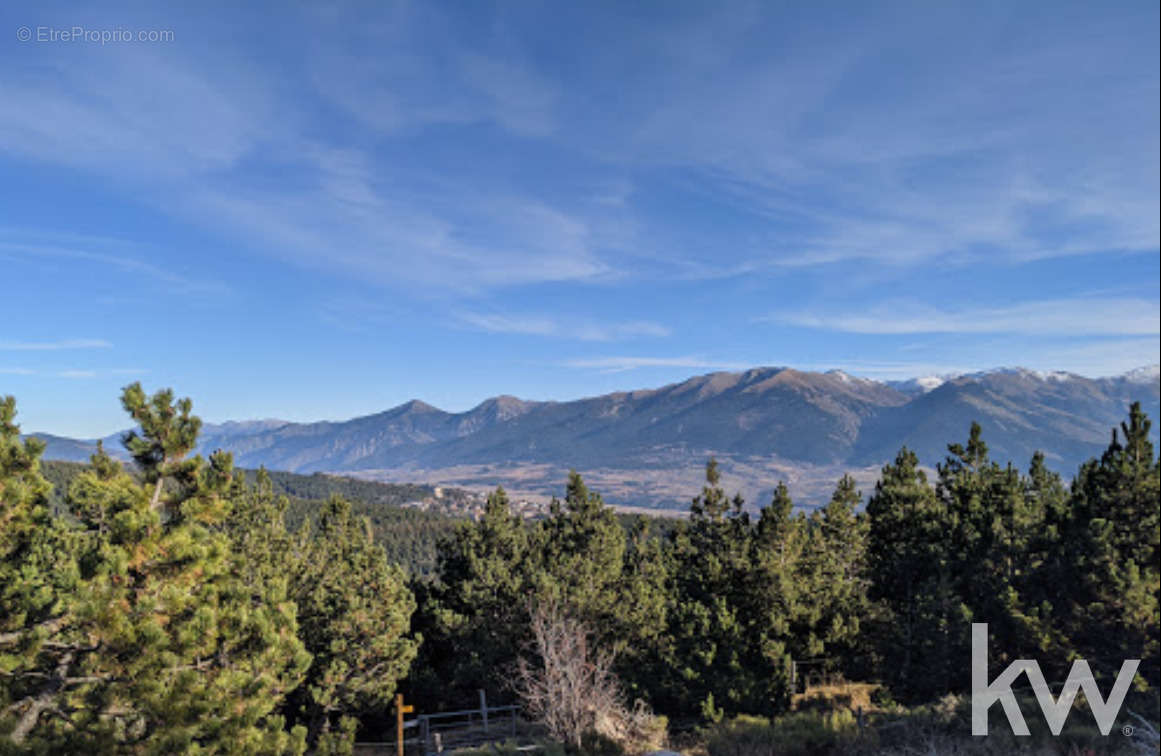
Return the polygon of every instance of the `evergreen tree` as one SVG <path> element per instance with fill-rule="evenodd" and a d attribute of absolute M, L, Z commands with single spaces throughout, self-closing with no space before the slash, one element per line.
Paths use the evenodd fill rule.
<path fill-rule="evenodd" d="M 606 506 L 599 495 L 588 490 L 579 474 L 570 471 L 564 502 L 554 499 L 551 504 L 549 517 L 542 521 L 535 535 L 535 550 L 543 567 L 541 593 L 566 607 L 569 613 L 590 627 L 604 629 L 611 640 L 623 635 L 617 628 L 626 545 L 625 533 L 611 508 Z"/>
<path fill-rule="evenodd" d="M 61 632 L 72 623 L 70 599 L 77 587 L 79 577 L 72 543 L 58 521 L 52 518 L 48 507 L 50 486 L 40 472 L 40 458 L 45 445 L 34 437 L 21 441 L 16 421 L 15 399 L 11 395 L 0 400 L 0 748 L 5 739 L 22 746 L 44 720 L 60 716 L 60 701 L 72 693 L 76 651 L 57 646 Z"/>
<path fill-rule="evenodd" d="M 286 692 L 298 683 L 309 660 L 297 638 L 293 605 L 264 585 L 250 586 L 233 574 L 235 563 L 221 524 L 239 487 L 229 455 L 216 452 L 209 460 L 185 458 L 193 446 L 199 421 L 191 415 L 188 399 L 175 404 L 168 390 L 148 398 L 136 383 L 125 390 L 122 403 L 142 428 L 125 439 L 141 468 L 142 483 L 127 474 L 101 450 L 94 456 L 92 469 L 77 477 L 69 491 L 69 505 L 78 525 L 70 537 L 75 545 L 78 584 L 60 607 L 57 622 L 40 646 L 52 652 L 54 673 L 48 686 L 37 699 L 41 713 L 23 734 L 44 746 L 71 751 L 125 749 L 162 753 L 190 751 L 250 753 L 297 752 L 304 748 L 303 731 L 285 732 L 282 719 L 272 714 Z"/>
<path fill-rule="evenodd" d="M 904 447 L 891 465 L 886 465 L 866 508 L 869 519 L 867 554 L 869 572 L 872 577 L 870 599 L 878 601 L 880 610 L 874 630 L 874 641 L 882 675 L 895 695 L 905 701 L 927 701 L 949 690 L 953 665 L 968 657 L 949 657 L 949 633 L 959 631 L 959 602 L 952 589 L 944 552 L 947 519 L 914 453 Z"/>
<path fill-rule="evenodd" d="M 819 616 L 817 634 L 823 644 L 827 656 L 835 659 L 834 667 L 848 675 L 866 672 L 862 650 L 859 643 L 861 631 L 870 611 L 867 595 L 866 539 L 867 518 L 857 511 L 862 499 L 855 481 L 850 475 L 843 475 L 830 500 L 813 518 L 807 559 L 810 563 L 808 570 L 812 577 L 812 602 L 818 606 Z"/>
<path fill-rule="evenodd" d="M 1024 500 L 1025 483 L 1012 465 L 1002 467 L 990 460 L 980 426 L 973 422 L 967 445 L 951 444 L 945 462 L 937 466 L 939 477 L 936 492 L 946 513 L 948 526 L 944 555 L 964 612 L 977 622 L 986 622 L 993 637 L 992 657 L 998 665 L 1024 656 L 1037 631 L 1023 610 L 1019 589 L 1024 581 L 1029 540 L 1042 518 Z M 952 647 L 956 653 L 968 654 L 969 624 L 951 630 Z M 966 689 L 968 679 L 966 670 L 953 678 L 952 688 Z"/>
<path fill-rule="evenodd" d="M 1142 658 L 1139 674 L 1155 687 L 1159 681 L 1158 647 L 1159 625 L 1158 598 L 1161 587 L 1158 562 L 1158 517 L 1161 506 L 1159 465 L 1148 438 L 1150 423 L 1138 404 L 1132 405 L 1129 420 L 1120 427 L 1123 436 L 1114 429 L 1111 442 L 1101 458 L 1083 464 L 1073 482 L 1069 517 L 1063 528 L 1062 547 L 1069 556 L 1071 579 L 1068 605 L 1062 613 L 1075 654 L 1088 658 L 1097 675 L 1114 675 L 1122 658 Z"/>
<path fill-rule="evenodd" d="M 1013 649 L 1025 657 L 1039 659 L 1048 679 L 1061 679 L 1067 676 L 1071 644 L 1068 638 L 1068 630 L 1062 611 L 1068 607 L 1074 581 L 1067 538 L 1071 516 L 1068 491 L 1058 474 L 1047 468 L 1044 454 L 1038 451 L 1034 454 L 1023 482 L 1023 494 L 1026 530 L 1024 551 L 1016 580 L 1017 589 L 1021 600 L 1014 619 L 1022 630 L 1021 649 Z"/>
<path fill-rule="evenodd" d="M 264 468 L 258 471 L 252 484 L 235 496 L 233 505 L 224 525 L 224 530 L 230 539 L 231 549 L 235 556 L 235 571 L 247 584 L 269 586 L 277 595 L 290 596 L 290 584 L 302 573 L 307 552 L 307 542 L 289 531 L 285 520 L 290 499 L 275 494 L 271 477 Z"/>
<path fill-rule="evenodd" d="M 765 712 L 765 688 L 760 679 L 767 671 L 755 663 L 755 641 L 750 635 L 751 615 L 746 606 L 746 592 L 750 582 L 751 527 L 740 495 L 731 500 L 721 486 L 717 463 L 711 459 L 706 468 L 706 483 L 700 495 L 691 502 L 689 521 L 674 529 L 670 537 L 673 560 L 673 601 L 669 614 L 669 675 L 659 708 L 685 716 L 700 716 L 710 719 L 720 718 L 724 712 Z"/>
<path fill-rule="evenodd" d="M 441 543 L 434 584 L 423 587 L 422 610 L 414 626 L 423 636 L 422 656 L 408 691 L 420 702 L 435 689 L 442 689 L 443 695 L 427 701 L 431 706 L 446 705 L 449 700 L 472 700 L 477 689 L 483 689 L 497 701 L 506 691 L 503 678 L 528 640 L 530 602 L 539 579 L 534 578 L 539 563 L 530 550 L 529 533 L 520 518 L 512 514 L 507 495 L 501 487 L 488 496 L 483 516 L 478 523 L 461 523 L 452 536 Z"/>
<path fill-rule="evenodd" d="M 748 611 L 751 636 L 757 644 L 756 667 L 759 671 L 763 705 L 761 713 L 770 714 L 787 708 L 793 691 L 792 665 L 795 660 L 815 659 L 823 654 L 824 647 L 818 631 L 824 602 L 816 601 L 815 591 L 823 588 L 808 559 L 812 534 L 804 515 L 793 513 L 793 501 L 784 482 L 778 482 L 770 503 L 760 511 L 753 541 L 752 566 L 748 581 Z"/>
<path fill-rule="evenodd" d="M 304 529 L 298 547 L 303 555 L 291 580 L 291 595 L 297 605 L 301 637 L 313 658 L 303 684 L 289 697 L 290 710 L 308 722 L 311 742 L 323 752 L 351 750 L 356 717 L 386 708 L 395 693 L 397 681 L 406 674 L 416 654 L 417 641 L 406 636 L 416 604 L 400 567 L 388 563 L 384 550 L 373 542 L 369 523 L 352 515 L 350 502 L 333 496 L 319 517 L 316 534 Z"/>
<path fill-rule="evenodd" d="M 619 636 L 616 640 L 616 672 L 630 699 L 657 700 L 660 694 L 659 684 L 666 679 L 663 669 L 671 653 L 670 638 L 667 628 L 673 593 L 673 572 L 672 555 L 661 537 L 651 537 L 643 518 L 638 517 L 628 535 L 619 593 L 617 624 Z"/>
<path fill-rule="evenodd" d="M 530 579 L 538 579 L 536 601 L 564 607 L 570 615 L 595 631 L 595 640 L 614 656 L 615 670 L 630 694 L 645 695 L 658 674 L 667 604 L 667 559 L 657 540 L 648 541 L 640 525 L 628 534 L 611 507 L 606 506 L 598 493 L 589 491 L 578 472 L 570 471 L 564 502 L 553 499 L 549 515 L 534 532 L 532 549 L 538 559 L 526 563 L 534 570 Z"/>

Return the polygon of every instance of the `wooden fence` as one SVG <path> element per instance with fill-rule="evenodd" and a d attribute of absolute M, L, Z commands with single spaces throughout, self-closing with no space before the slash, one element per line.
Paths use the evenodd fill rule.
<path fill-rule="evenodd" d="M 488 707 L 484 705 L 477 709 L 422 715 L 417 717 L 419 753 L 423 756 L 431 756 L 449 750 L 478 747 L 494 742 L 516 739 L 519 706 Z"/>
<path fill-rule="evenodd" d="M 459 749 L 475 748 L 506 740 L 514 740 L 522 729 L 518 706 L 488 707 L 485 694 L 481 689 L 478 708 L 418 715 L 413 719 L 405 719 L 405 715 L 413 712 L 413 707 L 404 704 L 401 695 L 396 697 L 397 732 L 395 743 L 378 743 L 364 742 L 356 743 L 356 753 L 361 755 L 432 756 Z"/>

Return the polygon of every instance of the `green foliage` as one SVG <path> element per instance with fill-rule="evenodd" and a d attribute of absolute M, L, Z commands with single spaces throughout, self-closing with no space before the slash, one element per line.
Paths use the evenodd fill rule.
<path fill-rule="evenodd" d="M 435 582 L 420 586 L 422 611 L 414 627 L 426 639 L 410 690 L 411 696 L 432 706 L 454 698 L 471 700 L 477 689 L 484 689 L 495 701 L 507 691 L 504 680 L 528 638 L 529 612 L 533 591 L 536 559 L 530 548 L 531 535 L 521 519 L 511 512 L 506 492 L 500 487 L 488 497 L 483 515 L 477 523 L 461 523 L 451 537 L 441 544 Z M 452 692 L 432 699 L 430 692 L 433 688 Z"/>
<path fill-rule="evenodd" d="M 528 651 L 531 607 L 551 601 L 593 628 L 593 642 L 616 653 L 614 670 L 627 694 L 680 723 L 707 722 L 709 754 L 878 752 L 875 737 L 853 745 L 850 710 L 791 710 L 805 671 L 882 681 L 882 697 L 913 705 L 967 690 L 969 623 L 988 622 L 992 666 L 1027 657 L 1039 659 L 1050 681 L 1063 679 L 1073 658 L 1086 657 L 1104 684 L 1127 658 L 1143 659 L 1130 706 L 1153 712 L 1159 685 L 1159 530 L 1161 465 L 1149 440 L 1149 421 L 1135 404 L 1100 458 L 1086 462 L 1068 487 L 1037 454 L 1025 473 L 990 459 L 983 431 L 973 423 L 965 443 L 950 445 L 932 480 L 907 448 L 885 467 L 865 507 L 852 477 L 841 478 L 829 503 L 809 516 L 796 510 L 784 483 L 753 518 L 740 496 L 729 497 L 713 460 L 687 520 L 667 523 L 618 516 L 573 472 L 546 519 L 529 523 L 513 514 L 502 488 L 491 494 L 479 522 L 463 522 L 398 506 L 428 490 L 317 476 L 235 471 L 229 454 L 190 457 L 200 425 L 188 400 L 127 386 L 121 401 L 139 428 L 123 439 L 136 467 L 127 471 L 100 448 L 88 466 L 41 462 L 42 443 L 19 438 L 13 399 L 0 400 L 0 750 L 279 753 L 350 753 L 356 729 L 383 717 L 397 688 L 426 710 L 467 705 L 482 687 L 493 702 L 510 698 L 507 682 L 516 659 Z M 960 709 L 919 706 L 899 730 L 945 742 Z M 592 741 L 581 748 L 600 753 L 609 745 Z"/>
<path fill-rule="evenodd" d="M 15 643 L 26 651 L 19 663 L 8 665 L 4 694 L 18 718 L 6 728 L 13 743 L 67 750 L 106 750 L 117 747 L 160 753 L 184 751 L 295 752 L 303 749 L 302 731 L 287 732 L 274 712 L 284 692 L 298 682 L 309 660 L 297 638 L 294 607 L 270 585 L 250 585 L 236 577 L 234 555 L 219 527 L 239 486 L 229 455 L 184 459 L 195 440 L 198 424 L 186 400 L 174 404 L 166 391 L 147 398 L 136 383 L 126 389 L 122 401 L 143 429 L 126 440 L 142 468 L 142 481 L 134 480 L 100 449 L 91 467 L 71 484 L 68 499 L 75 526 L 53 521 L 54 558 L 67 564 L 72 583 L 58 588 L 44 620 L 23 611 Z M 21 571 L 41 570 L 46 564 L 26 554 Z M 22 487 L 4 484 L 6 511 L 10 490 L 26 500 Z M 14 618 L 13 603 L 5 595 L 4 616 Z"/>
<path fill-rule="evenodd" d="M 819 754 L 835 754 L 848 752 L 856 739 L 857 733 L 856 723 L 850 710 L 824 713 L 812 712 L 787 714 L 772 722 L 766 718 L 742 715 L 710 727 L 706 739 L 707 756 L 756 756 L 767 754 L 782 756 L 815 756 Z"/>
<path fill-rule="evenodd" d="M 716 463 L 712 459 L 706 467 L 706 484 L 691 504 L 689 521 L 672 532 L 669 547 L 672 562 L 671 603 L 665 648 L 666 676 L 656 692 L 658 708 L 685 718 L 713 714 L 715 703 L 732 711 L 753 709 L 762 695 L 755 687 L 756 646 L 751 635 L 747 602 L 752 530 L 740 496 L 731 501 L 722 487 Z"/>
<path fill-rule="evenodd" d="M 565 601 L 574 615 L 591 626 L 607 628 L 614 637 L 621 636 L 614 629 L 619 611 L 620 586 L 626 547 L 625 535 L 612 510 L 604 504 L 599 495 L 589 491 L 578 473 L 571 471 L 569 478 L 564 503 L 554 499 L 550 507 L 550 517 L 540 523 L 533 534 L 532 549 L 537 554 L 539 594 Z"/>
<path fill-rule="evenodd" d="M 945 650 L 946 633 L 951 621 L 949 614 L 950 590 L 942 552 L 945 529 L 943 513 L 914 452 L 902 449 L 893 464 L 885 466 L 867 507 L 870 526 L 867 545 L 868 567 L 871 578 L 870 597 L 880 603 L 881 612 L 877 629 L 877 648 L 886 682 L 903 700 L 925 700 L 947 688 L 951 662 Z"/>
<path fill-rule="evenodd" d="M 358 716 L 385 708 L 394 694 L 397 681 L 406 674 L 416 653 L 417 641 L 406 636 L 416 603 L 401 568 L 388 562 L 385 552 L 375 544 L 368 523 L 354 516 L 349 502 L 334 496 L 318 519 L 316 536 L 302 532 L 296 546 L 301 555 L 291 578 L 291 595 L 297 605 L 301 637 L 313 658 L 304 684 L 290 696 L 290 704 L 309 725 L 313 743 L 320 737 L 331 742 L 330 734 L 341 716 Z"/>
<path fill-rule="evenodd" d="M 862 497 L 853 478 L 848 475 L 840 479 L 830 502 L 811 517 L 811 536 L 805 557 L 809 566 L 806 571 L 811 577 L 809 588 L 812 595 L 826 600 L 816 601 L 814 624 L 819 630 L 819 639 L 832 659 L 830 669 L 859 674 L 867 671 L 862 644 L 864 626 L 871 613 L 867 592 L 869 585 L 866 548 L 869 519 L 859 511 Z"/>
<path fill-rule="evenodd" d="M 305 523 L 315 521 L 331 496 L 337 495 L 351 502 L 353 514 L 370 521 L 376 543 L 383 547 L 391 562 L 405 567 L 410 575 L 427 575 L 435 569 L 438 542 L 452 532 L 460 520 L 447 514 L 401 506 L 432 494 L 432 489 L 427 486 L 373 482 L 319 473 L 307 475 L 275 471 L 250 471 L 244 471 L 248 485 L 255 485 L 261 476 L 265 476 L 274 493 L 286 496 L 285 521 L 288 528 L 296 530 Z M 42 473 L 52 486 L 49 502 L 53 514 L 68 518 L 67 492 L 73 480 L 88 468 L 85 464 L 63 461 L 41 461 Z M 452 495 L 445 491 L 445 499 Z"/>
<path fill-rule="evenodd" d="M 972 621 L 988 622 L 992 663 L 1001 666 L 1017 658 L 1038 658 L 1050 680 L 1065 678 L 1073 658 L 1087 658 L 1101 679 L 1114 677 L 1123 659 L 1142 658 L 1138 684 L 1156 688 L 1158 681 L 1158 610 L 1157 519 L 1160 506 L 1158 461 L 1148 440 L 1149 422 L 1135 404 L 1102 458 L 1082 465 L 1069 492 L 1036 454 L 1026 475 L 990 460 L 980 427 L 973 424 L 966 444 L 950 444 L 947 460 L 938 466 L 938 484 L 932 489 L 913 454 L 905 450 L 884 471 L 867 509 L 870 525 L 867 546 L 871 598 L 877 601 L 874 632 L 868 637 L 884 677 L 900 701 L 918 702 L 967 688 L 968 632 Z"/>
<path fill-rule="evenodd" d="M 1114 673 L 1121 658 L 1142 658 L 1140 674 L 1155 687 L 1161 672 L 1158 661 L 1159 608 L 1158 524 L 1161 470 L 1148 436 L 1150 424 L 1138 404 L 1132 406 L 1128 422 L 1121 424 L 1121 436 L 1114 429 L 1110 445 L 1101 458 L 1084 464 L 1073 481 L 1070 510 L 1060 527 L 1062 551 L 1067 555 L 1063 567 L 1071 579 L 1053 604 L 1052 618 L 1064 627 L 1068 644 L 1077 654 L 1094 660 L 1098 675 Z"/>
<path fill-rule="evenodd" d="M 298 634 L 312 658 L 303 679 L 287 696 L 282 708 L 289 720 L 308 726 L 310 746 L 322 754 L 350 751 L 359 716 L 384 709 L 415 655 L 416 641 L 405 636 L 415 604 L 401 569 L 391 564 L 383 550 L 375 543 L 365 521 L 355 516 L 349 502 L 333 496 L 315 524 L 291 533 L 284 521 L 289 499 L 276 494 L 272 477 L 262 470 L 255 477 L 255 485 L 247 488 L 226 524 L 235 553 L 247 555 L 238 570 L 247 583 L 277 585 L 279 591 L 293 602 L 298 622 Z"/>
<path fill-rule="evenodd" d="M 771 719 L 742 715 L 706 728 L 699 738 L 709 756 L 794 756 L 902 756 L 906 754 L 955 754 L 959 756 L 1118 756 L 1152 752 L 1146 743 L 1119 735 L 1114 738 L 1102 736 L 1080 710 L 1075 712 L 1059 737 L 1052 736 L 1044 724 L 1034 697 L 1021 695 L 1019 702 L 1031 727 L 1031 737 L 1017 737 L 1001 728 L 985 738 L 970 736 L 970 703 L 966 696 L 949 696 L 922 706 L 864 713 L 861 732 L 856 714 L 849 707 L 837 706 L 825 709 L 793 712 Z"/>

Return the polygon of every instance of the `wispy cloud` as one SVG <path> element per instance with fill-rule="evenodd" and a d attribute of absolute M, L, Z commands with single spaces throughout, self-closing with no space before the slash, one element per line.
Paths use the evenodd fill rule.
<path fill-rule="evenodd" d="M 607 373 L 622 372 L 646 368 L 685 368 L 715 370 L 740 370 L 749 366 L 743 363 L 712 360 L 697 356 L 661 357 L 631 356 L 609 356 L 605 357 L 571 359 L 564 362 L 564 366 L 573 368 L 592 369 Z"/>
<path fill-rule="evenodd" d="M 257 190 L 232 184 L 210 185 L 184 198 L 190 216 L 209 215 L 245 236 L 270 254 L 308 268 L 325 270 L 386 286 L 419 285 L 426 289 L 462 293 L 549 282 L 599 280 L 615 273 L 594 250 L 594 229 L 584 217 L 552 206 L 541 200 L 516 194 L 485 196 L 453 186 L 432 196 L 415 196 L 378 183 L 369 155 L 347 154 L 340 160 L 324 156 L 301 167 L 307 182 L 318 187 L 302 190 Z"/>
<path fill-rule="evenodd" d="M 741 258 L 787 266 L 823 266 L 855 259 L 908 268 L 938 260 L 999 264 L 1072 255 L 1158 249 L 1158 219 L 1156 74 L 1142 72 L 1156 57 L 1155 43 L 1132 31 L 1132 24 L 1155 22 L 1155 13 L 1105 14 L 1043 34 L 1029 16 L 1013 20 L 1001 45 L 985 41 L 997 33 L 984 16 L 965 8 L 929 5 L 921 9 L 887 3 L 864 9 L 822 29 L 808 19 L 771 32 L 789 37 L 750 59 L 753 30 L 771 22 L 777 11 L 756 10 L 752 25 L 734 25 L 732 5 L 680 28 L 661 25 L 641 36 L 665 72 L 651 81 L 650 105 L 629 143 L 612 138 L 623 125 L 614 114 L 589 131 L 607 135 L 612 160 L 694 169 L 704 193 L 719 202 L 728 197 L 741 212 L 769 220 L 769 232 L 744 235 L 734 243 Z M 970 45 L 941 47 L 935 42 L 945 28 L 971 29 L 988 54 Z M 924 67 L 899 66 L 903 59 L 924 61 Z"/>
<path fill-rule="evenodd" d="M 176 50 L 162 57 L 147 51 L 118 49 L 84 59 L 84 64 L 15 70 L 0 85 L 0 149 L 24 159 L 66 165 L 132 186 L 151 202 L 212 232 L 247 241 L 258 251 L 293 264 L 384 285 L 415 285 L 458 293 L 546 282 L 601 279 L 613 272 L 595 248 L 601 239 L 600 218 L 581 207 L 566 207 L 519 186 L 497 187 L 478 177 L 471 182 L 434 173 L 429 166 L 396 161 L 385 171 L 382 156 L 303 126 L 320 101 L 278 96 L 273 72 L 250 66 L 230 67 L 229 55 L 211 65 L 187 60 Z M 526 66 L 474 52 L 464 52 L 443 75 L 440 57 L 427 52 L 400 26 L 400 54 L 379 58 L 357 54 L 330 62 L 318 48 L 310 51 L 318 94 L 358 111 L 372 128 L 398 121 L 399 130 L 448 123 L 466 127 L 495 122 L 520 138 L 538 138 L 553 132 L 557 86 Z M 134 256 L 67 245 L 22 244 L 8 251 L 88 259 L 163 278 L 168 272 Z M 426 98 L 431 108 L 414 107 L 409 95 Z M 274 169 L 286 180 L 266 181 L 266 169 Z M 361 42 L 382 49 L 379 39 Z M 329 29 L 341 37 L 344 24 Z"/>
<path fill-rule="evenodd" d="M 471 327 L 485 332 L 545 336 L 555 335 L 559 333 L 559 327 L 555 320 L 540 316 L 514 316 L 495 314 L 487 314 L 466 312 L 459 315 L 459 320 Z"/>
<path fill-rule="evenodd" d="M 50 351 L 84 349 L 106 349 L 114 346 L 109 341 L 101 339 L 67 339 L 55 341 L 40 341 L 36 342 L 26 341 L 0 341 L 0 351 Z"/>
<path fill-rule="evenodd" d="M 638 338 L 660 338 L 669 336 L 672 332 L 666 327 L 657 323 L 646 321 L 630 321 L 621 323 L 609 324 L 581 324 L 572 327 L 572 331 L 578 339 L 588 341 L 617 341 Z"/>
<path fill-rule="evenodd" d="M 268 68 L 253 65 L 253 49 L 191 62 L 178 47 L 164 53 L 135 45 L 47 66 L 14 67 L 0 86 L 0 148 L 18 157 L 86 170 L 136 188 L 165 210 L 248 241 L 275 258 L 362 279 L 471 291 L 547 282 L 620 280 L 601 225 L 613 209 L 641 231 L 631 239 L 642 265 L 636 278 L 717 276 L 724 270 L 777 275 L 779 266 L 826 266 L 857 259 L 910 268 L 939 260 L 1001 263 L 1079 254 L 1156 250 L 1158 237 L 1156 77 L 1139 64 L 1156 51 L 1126 48 L 1132 12 L 1043 34 L 1018 17 L 995 46 L 982 15 L 942 5 L 909 10 L 889 3 L 836 20 L 807 14 L 790 23 L 771 7 L 737 5 L 647 22 L 592 12 L 598 36 L 614 55 L 605 63 L 586 54 L 594 36 L 558 50 L 570 73 L 533 56 L 519 35 L 466 35 L 458 14 L 412 4 L 355 15 L 345 10 L 287 12 L 319 42 L 302 50 L 303 87 L 286 88 L 275 57 Z M 698 233 L 673 212 L 657 213 L 646 199 L 676 188 L 711 196 L 716 206 L 733 205 L 745 222 Z M 988 50 L 937 44 L 931 30 L 969 28 Z M 336 109 L 346 117 L 342 129 L 328 129 L 324 119 Z M 512 150 L 493 163 L 491 150 Z"/>
<path fill-rule="evenodd" d="M 1161 333 L 1161 307 L 1158 302 L 1132 298 L 1078 298 L 1033 301 L 1006 306 L 949 309 L 913 303 L 880 304 L 859 312 L 828 312 L 821 308 L 810 311 L 775 313 L 760 320 L 788 325 L 861 334 L 912 334 L 935 333 L 970 334 L 994 333 L 1047 334 L 1073 336 L 1153 335 Z"/>
<path fill-rule="evenodd" d="M 0 257 L 25 262 L 50 259 L 78 261 L 96 268 L 117 270 L 129 275 L 151 280 L 162 284 L 166 290 L 184 295 L 202 295 L 219 296 L 229 292 L 230 288 L 222 282 L 188 276 L 143 258 L 151 253 L 148 249 L 124 240 L 114 238 L 0 227 Z"/>
<path fill-rule="evenodd" d="M 619 341 L 640 338 L 662 338 L 670 335 L 670 329 L 658 323 L 647 321 L 630 321 L 610 323 L 589 322 L 538 315 L 515 315 L 463 312 L 458 315 L 458 320 L 468 327 L 486 332 L 554 337 L 564 339 L 599 342 Z"/>
<path fill-rule="evenodd" d="M 118 378 L 144 375 L 150 371 L 140 368 L 102 368 L 98 369 L 78 368 L 55 370 L 41 370 L 25 368 L 0 368 L 0 374 L 5 375 L 34 376 L 43 378 L 79 379 Z"/>

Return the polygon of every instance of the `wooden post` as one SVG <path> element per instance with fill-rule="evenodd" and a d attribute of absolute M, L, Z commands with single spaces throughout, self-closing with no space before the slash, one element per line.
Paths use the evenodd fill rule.
<path fill-rule="evenodd" d="M 404 756 L 404 714 L 414 712 L 414 706 L 410 705 L 404 705 L 402 694 L 397 694 L 395 698 L 395 703 L 397 715 L 397 756 Z"/>
<path fill-rule="evenodd" d="M 486 698 L 486 694 L 484 689 L 479 689 L 478 692 L 479 696 L 480 708 L 484 732 L 487 733 L 489 728 L 488 723 L 488 714 Z"/>

